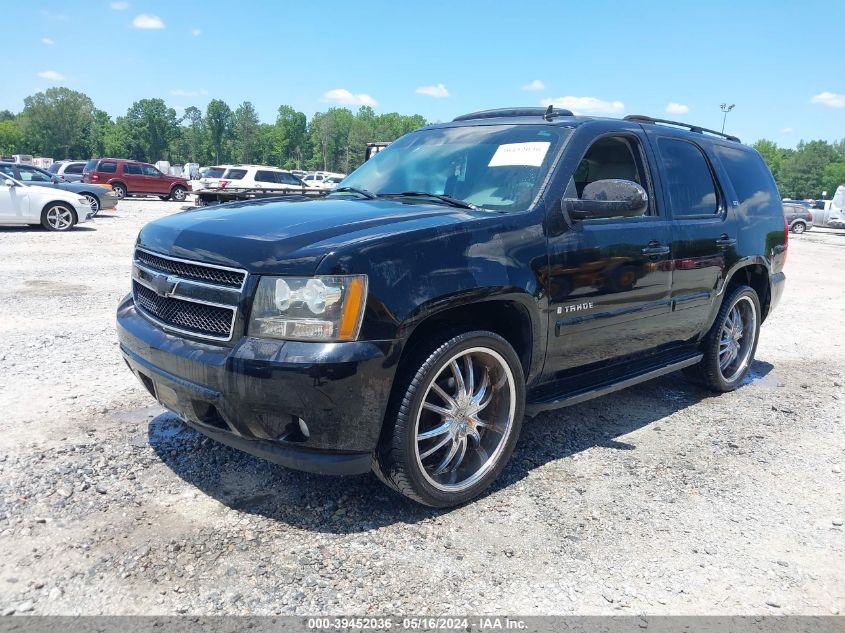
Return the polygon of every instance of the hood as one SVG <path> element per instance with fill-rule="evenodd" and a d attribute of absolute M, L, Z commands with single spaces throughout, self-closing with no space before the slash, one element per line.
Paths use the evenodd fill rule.
<path fill-rule="evenodd" d="M 138 238 L 138 245 L 164 254 L 216 264 L 243 268 L 253 273 L 278 274 L 312 274 L 324 256 L 343 248 L 390 234 L 464 222 L 472 218 L 473 212 L 437 204 L 404 203 L 393 200 L 359 200 L 322 198 L 302 201 L 257 200 L 183 212 L 154 221 L 143 227 Z"/>

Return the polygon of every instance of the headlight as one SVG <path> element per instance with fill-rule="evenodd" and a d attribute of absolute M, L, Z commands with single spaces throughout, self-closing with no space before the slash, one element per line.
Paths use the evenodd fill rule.
<path fill-rule="evenodd" d="M 248 330 L 249 336 L 308 341 L 348 341 L 357 339 L 362 320 L 367 293 L 367 277 L 363 275 L 348 276 L 323 276 L 310 278 L 266 276 L 261 277 L 253 303 Z"/>

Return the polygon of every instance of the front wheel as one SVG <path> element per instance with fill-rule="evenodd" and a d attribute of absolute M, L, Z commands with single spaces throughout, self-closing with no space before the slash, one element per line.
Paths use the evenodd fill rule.
<path fill-rule="evenodd" d="M 703 340 L 701 348 L 704 355 L 700 363 L 685 370 L 688 376 L 695 382 L 715 391 L 726 392 L 735 390 L 746 376 L 754 359 L 761 321 L 761 312 L 758 295 L 749 285 L 735 287 L 724 300 L 713 326 Z"/>
<path fill-rule="evenodd" d="M 187 191 L 184 187 L 176 186 L 171 191 L 170 197 L 174 200 L 178 202 L 182 202 L 186 199 Z"/>
<path fill-rule="evenodd" d="M 87 201 L 92 211 L 91 217 L 95 217 L 98 213 L 100 209 L 100 205 L 99 200 L 95 195 L 88 193 L 84 193 L 83 196 Z"/>
<path fill-rule="evenodd" d="M 806 225 L 802 222 L 798 222 L 794 224 L 792 228 L 792 232 L 796 234 L 802 234 L 806 229 Z"/>
<path fill-rule="evenodd" d="M 44 228 L 50 231 L 56 231 L 61 232 L 70 230 L 77 222 L 75 211 L 68 206 L 60 203 L 52 203 L 43 209 L 41 217 L 41 223 Z"/>
<path fill-rule="evenodd" d="M 524 413 L 525 391 L 523 371 L 518 357 L 508 342 L 493 332 L 476 331 L 458 335 L 411 358 L 397 377 L 397 392 L 385 422 L 386 427 L 377 455 L 376 472 L 387 484 L 408 497 L 431 507 L 448 507 L 468 501 L 483 492 L 499 474 L 511 456 L 518 438 Z"/>

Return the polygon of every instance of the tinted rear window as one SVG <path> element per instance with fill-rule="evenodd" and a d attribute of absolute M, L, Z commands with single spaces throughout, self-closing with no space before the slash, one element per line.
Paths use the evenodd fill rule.
<path fill-rule="evenodd" d="M 54 174 L 58 173 L 61 163 L 53 163 L 48 167 L 48 171 L 53 174 Z"/>
<path fill-rule="evenodd" d="M 256 171 L 255 181 L 260 182 L 277 183 L 279 182 L 277 178 L 278 174 L 274 172 L 262 170 Z"/>
<path fill-rule="evenodd" d="M 737 196 L 740 208 L 749 211 L 760 212 L 779 200 L 778 192 L 772 176 L 761 157 L 752 151 L 715 144 L 712 148 L 721 161 L 727 172 Z"/>
<path fill-rule="evenodd" d="M 203 171 L 202 177 L 207 178 L 218 178 L 222 177 L 225 172 L 225 168 L 219 167 L 210 167 Z"/>
<path fill-rule="evenodd" d="M 117 169 L 117 165 L 115 162 L 101 161 L 96 169 L 97 171 L 109 173 L 116 173 Z"/>
<path fill-rule="evenodd" d="M 247 172 L 243 169 L 230 169 L 226 171 L 225 176 L 226 179 L 237 180 L 243 179 Z"/>
<path fill-rule="evenodd" d="M 663 162 L 668 181 L 667 186 L 672 207 L 673 217 L 677 217 L 715 214 L 718 209 L 718 201 L 715 186 L 709 166 L 701 150 L 694 144 L 676 139 L 660 138 L 658 142 L 659 153 Z"/>
<path fill-rule="evenodd" d="M 96 167 L 99 161 L 97 159 L 93 159 L 88 161 L 85 165 L 84 169 L 84 173 L 97 170 L 96 169 Z"/>
<path fill-rule="evenodd" d="M 142 173 L 140 165 L 131 163 L 124 163 L 124 174 L 137 175 L 141 175 Z"/>
<path fill-rule="evenodd" d="M 67 166 L 64 173 L 71 174 L 81 174 L 84 166 L 82 163 L 74 163 L 76 164 L 71 164 Z"/>

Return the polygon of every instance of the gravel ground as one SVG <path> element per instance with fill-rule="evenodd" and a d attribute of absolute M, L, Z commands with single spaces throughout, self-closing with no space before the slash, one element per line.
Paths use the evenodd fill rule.
<path fill-rule="evenodd" d="M 114 308 L 129 286 L 130 250 L 141 224 L 179 209 L 173 202 L 127 200 L 114 212 L 65 235 L 24 228 L 0 228 L 0 412 L 0 612 L 51 614 L 452 614 L 504 612 L 522 614 L 833 614 L 845 611 L 845 439 L 843 424 L 845 320 L 845 233 L 817 229 L 791 239 L 785 298 L 763 329 L 752 375 L 737 393 L 715 396 L 689 385 L 677 374 L 527 422 L 513 460 L 493 490 L 475 503 L 446 512 L 421 508 L 392 493 L 371 475 L 342 479 L 295 473 L 206 440 L 154 404 L 120 360 L 114 330 Z"/>

